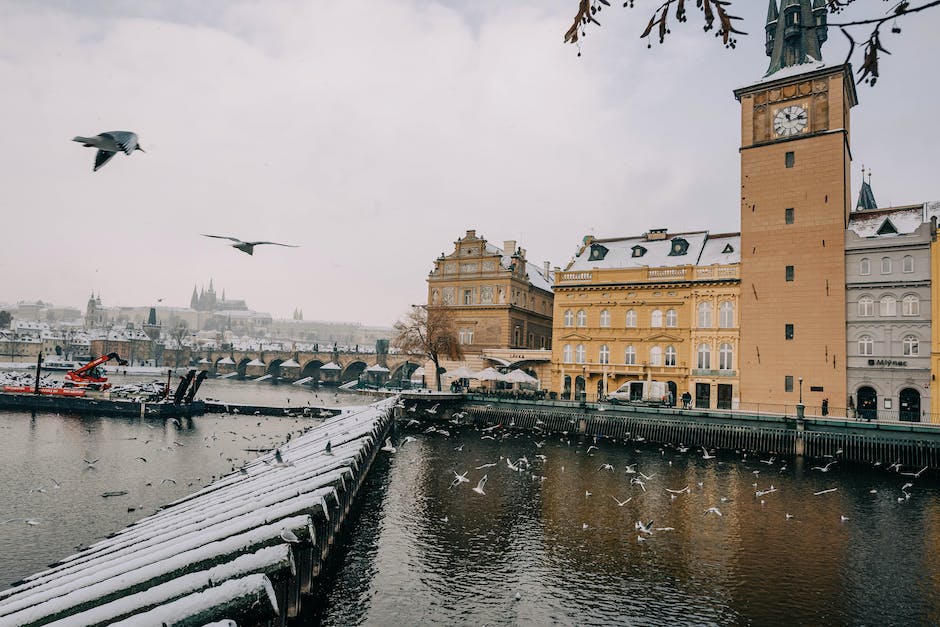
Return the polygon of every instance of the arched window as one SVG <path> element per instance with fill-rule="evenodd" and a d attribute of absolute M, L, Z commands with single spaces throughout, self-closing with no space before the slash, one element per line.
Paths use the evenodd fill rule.
<path fill-rule="evenodd" d="M 665 350 L 665 366 L 669 366 L 673 367 L 676 366 L 677 360 L 677 352 L 674 346 L 669 345 Z"/>
<path fill-rule="evenodd" d="M 577 313 L 577 327 L 587 327 L 587 315 L 585 310 L 579 310 Z"/>
<path fill-rule="evenodd" d="M 914 260 L 913 256 L 907 255 L 903 257 L 903 264 L 902 269 L 904 273 L 914 273 Z"/>
<path fill-rule="evenodd" d="M 858 315 L 861 317 L 869 317 L 874 315 L 874 300 L 868 296 L 861 296 L 858 301 Z"/>
<path fill-rule="evenodd" d="M 719 370 L 733 370 L 733 349 L 730 343 L 722 343 L 719 348 Z"/>
<path fill-rule="evenodd" d="M 572 347 L 569 343 L 563 346 L 563 363 L 573 363 L 572 355 L 573 357 Z"/>
<path fill-rule="evenodd" d="M 599 364 L 609 364 L 610 358 L 610 351 L 608 345 L 602 345 L 599 350 Z"/>
<path fill-rule="evenodd" d="M 703 302 L 698 305 L 697 313 L 698 311 L 698 328 L 710 328 L 712 325 L 712 307 L 710 302 Z"/>
<path fill-rule="evenodd" d="M 576 348 L 576 363 L 582 364 L 586 363 L 586 352 L 585 348 L 583 344 L 579 344 Z"/>
<path fill-rule="evenodd" d="M 654 328 L 663 327 L 663 314 L 661 310 L 657 309 L 652 312 L 651 317 L 651 321 L 650 326 Z"/>
<path fill-rule="evenodd" d="M 697 348 L 697 369 L 710 369 L 710 346 L 705 343 L 700 343 Z"/>
<path fill-rule="evenodd" d="M 564 327 L 574 327 L 574 314 L 572 310 L 569 309 L 564 312 Z"/>
<path fill-rule="evenodd" d="M 864 258 L 860 260 L 859 267 L 859 274 L 864 276 L 871 275 L 871 264 L 869 258 Z"/>
<path fill-rule="evenodd" d="M 666 327 L 674 328 L 678 326 L 678 318 L 676 310 L 672 309 L 666 310 Z"/>
<path fill-rule="evenodd" d="M 919 356 L 919 341 L 916 336 L 908 335 L 903 338 L 902 343 L 904 356 Z"/>
<path fill-rule="evenodd" d="M 637 312 L 631 309 L 626 312 L 626 316 L 625 327 L 637 327 Z"/>
<path fill-rule="evenodd" d="M 890 257 L 883 257 L 881 260 L 881 274 L 890 274 L 892 270 L 892 262 Z"/>
<path fill-rule="evenodd" d="M 625 365 L 636 365 L 636 352 L 634 346 L 631 345 L 626 347 L 625 354 Z"/>
<path fill-rule="evenodd" d="M 719 328 L 734 328 L 734 304 L 730 301 L 723 301 L 719 306 Z"/>
<path fill-rule="evenodd" d="M 907 316 L 915 316 L 919 315 L 919 298 L 915 295 L 906 295 L 902 301 L 902 315 Z"/>
<path fill-rule="evenodd" d="M 873 355 L 873 338 L 869 335 L 861 335 L 858 340 L 858 349 L 859 355 L 866 356 Z"/>
<path fill-rule="evenodd" d="M 609 311 L 605 309 L 600 312 L 599 321 L 600 327 L 610 327 L 611 315 Z"/>
<path fill-rule="evenodd" d="M 653 346 L 650 350 L 650 366 L 662 366 L 662 349 L 658 346 Z"/>
<path fill-rule="evenodd" d="M 880 301 L 880 316 L 896 316 L 897 313 L 896 308 L 896 299 L 892 296 L 883 296 Z"/>

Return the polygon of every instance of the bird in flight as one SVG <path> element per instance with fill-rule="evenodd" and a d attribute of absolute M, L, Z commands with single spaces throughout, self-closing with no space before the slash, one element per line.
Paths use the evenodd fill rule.
<path fill-rule="evenodd" d="M 249 255 L 253 255 L 254 247 L 260 245 L 276 245 L 286 247 L 297 247 L 299 246 L 267 241 L 260 241 L 246 242 L 234 237 L 206 234 L 202 234 L 203 236 L 220 239 L 225 239 L 234 242 L 231 246 Z"/>
<path fill-rule="evenodd" d="M 75 136 L 72 140 L 80 143 L 84 146 L 97 148 L 95 163 L 93 171 L 96 171 L 105 165 L 118 151 L 130 155 L 136 150 L 145 151 L 139 146 L 137 134 L 129 131 L 107 131 L 92 137 Z"/>

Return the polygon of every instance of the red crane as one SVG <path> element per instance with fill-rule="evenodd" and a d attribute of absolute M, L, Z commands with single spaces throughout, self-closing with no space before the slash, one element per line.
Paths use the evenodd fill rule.
<path fill-rule="evenodd" d="M 75 370 L 67 372 L 65 376 L 65 387 L 79 387 L 96 390 L 108 390 L 111 386 L 101 367 L 100 366 L 112 360 L 116 360 L 120 366 L 129 364 L 117 354 L 113 352 L 98 358 Z"/>

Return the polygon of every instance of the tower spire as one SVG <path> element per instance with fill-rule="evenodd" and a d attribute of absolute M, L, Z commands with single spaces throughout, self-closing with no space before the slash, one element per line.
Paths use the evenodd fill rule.
<path fill-rule="evenodd" d="M 878 208 L 870 183 L 871 177 L 871 170 L 867 170 L 868 180 L 865 180 L 866 172 L 864 165 L 862 167 L 862 182 L 856 207 L 856 211 L 870 210 L 874 210 Z"/>
<path fill-rule="evenodd" d="M 777 0 L 770 0 L 766 28 L 766 53 L 771 58 L 766 77 L 786 67 L 822 61 L 821 46 L 827 39 L 827 8 L 825 0 L 782 0 L 782 6 L 778 9 Z"/>

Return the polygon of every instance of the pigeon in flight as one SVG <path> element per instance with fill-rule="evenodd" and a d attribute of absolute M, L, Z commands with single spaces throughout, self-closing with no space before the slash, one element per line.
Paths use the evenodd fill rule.
<path fill-rule="evenodd" d="M 139 145 L 137 134 L 129 131 L 111 131 L 101 133 L 93 137 L 76 136 L 72 140 L 80 143 L 84 146 L 98 148 L 93 171 L 96 171 L 102 167 L 118 152 L 123 152 L 130 156 L 136 149 L 145 152 Z"/>
<path fill-rule="evenodd" d="M 275 245 L 287 247 L 299 247 L 297 246 L 274 242 L 264 241 L 246 242 L 234 237 L 213 235 L 207 234 L 202 234 L 203 236 L 220 239 L 226 239 L 236 243 L 230 245 L 231 246 L 250 255 L 253 255 L 253 250 L 256 245 Z"/>

